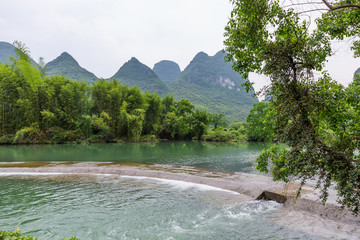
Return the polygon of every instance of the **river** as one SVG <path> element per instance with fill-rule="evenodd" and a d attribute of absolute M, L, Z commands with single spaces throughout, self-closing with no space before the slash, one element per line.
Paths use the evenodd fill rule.
<path fill-rule="evenodd" d="M 0 229 L 12 230 L 20 226 L 21 232 L 43 239 L 59 239 L 75 235 L 82 240 L 89 239 L 359 239 L 358 226 L 339 223 L 306 213 L 284 210 L 280 204 L 269 201 L 245 201 L 241 194 L 199 184 L 152 178 L 120 176 L 109 174 L 97 174 L 81 179 L 71 178 L 67 179 L 54 177 L 53 174 L 15 173 L 0 175 Z M 268 145 L 251 143 L 166 142 L 156 143 L 107 144 L 79 145 L 42 145 L 0 146 L 0 161 L 5 162 L 50 162 L 67 161 L 122 162 L 183 166 L 258 174 L 254 160 L 261 150 Z"/>
<path fill-rule="evenodd" d="M 174 142 L 144 143 L 108 144 L 94 144 L 86 145 L 74 144 L 52 145 L 28 145 L 0 146 L 0 162 L 48 162 L 59 161 L 80 162 L 84 161 L 103 162 L 121 162 L 151 164 L 161 164 L 181 166 L 191 166 L 200 168 L 220 170 L 252 173 L 256 172 L 256 166 L 254 160 L 261 150 L 270 144 L 256 143 L 223 143 L 207 142 L 185 141 L 178 141 Z"/>

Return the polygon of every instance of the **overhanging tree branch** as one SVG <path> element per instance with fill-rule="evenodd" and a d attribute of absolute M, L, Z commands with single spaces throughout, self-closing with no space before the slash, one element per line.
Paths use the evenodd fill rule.
<path fill-rule="evenodd" d="M 331 11 L 340 9 L 349 8 L 356 8 L 360 9 L 360 5 L 356 4 L 345 4 L 337 6 L 334 6 L 331 4 L 326 0 L 322 0 L 325 5 L 331 10 L 333 10 Z"/>
<path fill-rule="evenodd" d="M 290 176 L 296 176 L 303 182 L 315 176 L 319 177 L 319 186 L 322 190 L 321 200 L 326 201 L 328 188 L 332 181 L 335 181 L 340 203 L 349 208 L 356 214 L 360 212 L 360 178 L 359 161 L 354 154 L 355 145 L 353 135 L 358 135 L 358 128 L 353 124 L 360 118 L 354 114 L 352 109 L 359 106 L 344 89 L 326 74 L 317 80 L 312 78 L 315 69 L 321 71 L 327 57 L 331 55 L 330 39 L 348 36 L 358 36 L 358 27 L 360 23 L 360 19 L 357 13 L 360 6 L 356 1 L 346 1 L 310 0 L 303 4 L 311 7 L 303 9 L 313 11 L 318 8 L 318 3 L 323 4 L 327 12 L 322 15 L 317 23 L 318 29 L 311 32 L 299 15 L 300 13 L 289 6 L 283 7 L 276 1 L 233 0 L 235 6 L 232 17 L 226 30 L 229 38 L 226 42 L 228 52 L 235 61 L 235 67 L 244 66 L 240 71 L 247 73 L 255 69 L 270 76 L 271 82 L 268 93 L 272 96 L 271 103 L 271 123 L 279 141 L 287 143 L 290 149 L 288 150 L 274 148 L 266 151 L 258 157 L 258 169 L 267 172 L 271 169 L 276 180 L 282 179 L 288 181 Z M 248 10 L 257 8 L 266 8 L 264 17 Z M 357 94 L 359 82 L 348 88 L 350 92 Z M 348 128 L 344 130 L 339 128 L 338 123 L 350 118 L 346 123 Z M 254 44 L 258 39 L 263 40 L 258 44 Z M 275 29 L 268 29 L 266 23 Z M 295 2 L 293 6 L 302 5 Z M 335 113 L 334 108 L 340 109 Z M 245 51 L 243 45 L 248 46 Z M 341 11 L 337 9 L 347 9 Z M 234 23 L 238 19 L 238 24 Z"/>

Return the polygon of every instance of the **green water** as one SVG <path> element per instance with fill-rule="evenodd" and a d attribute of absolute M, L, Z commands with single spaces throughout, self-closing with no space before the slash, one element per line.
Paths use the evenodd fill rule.
<path fill-rule="evenodd" d="M 270 146 L 262 143 L 221 143 L 185 141 L 181 142 L 140 143 L 110 144 L 72 145 L 32 145 L 10 146 L 0 146 L 0 161 L 5 162 L 29 162 L 70 161 L 85 161 L 108 162 L 123 162 L 153 164 L 164 164 L 182 166 L 191 166 L 208 169 L 245 172 L 256 172 L 254 160 L 263 148 Z"/>
<path fill-rule="evenodd" d="M 5 173 L 0 175 L 0 229 L 9 231 L 19 227 L 23 233 L 37 237 L 41 240 L 58 239 L 75 235 L 83 240 L 112 239 L 264 239 L 358 239 L 360 233 L 354 228 L 297 213 L 284 211 L 280 204 L 273 202 L 259 201 L 245 202 L 239 194 L 192 183 L 146 178 L 124 177 L 113 175 L 91 175 L 88 180 L 67 180 L 34 174 Z M 241 144 L 190 142 L 164 142 L 158 143 L 73 145 L 54 145 L 0 146 L 0 162 L 71 161 L 124 162 L 189 166 L 211 169 L 256 173 L 254 159 L 266 145 L 250 143 Z"/>
<path fill-rule="evenodd" d="M 233 193 L 212 189 L 199 185 L 173 181 L 130 178 L 115 178 L 100 176 L 97 182 L 63 182 L 28 180 L 24 178 L 0 179 L 1 188 L 0 193 L 1 197 L 0 228 L 10 230 L 19 227 L 24 233 L 44 239 L 60 239 L 75 234 L 83 240 L 96 239 L 244 239 L 320 239 L 304 232 L 292 230 L 276 223 L 273 216 L 281 207 L 279 203 L 262 201 L 246 202 L 235 202 L 230 200 L 238 196 Z"/>

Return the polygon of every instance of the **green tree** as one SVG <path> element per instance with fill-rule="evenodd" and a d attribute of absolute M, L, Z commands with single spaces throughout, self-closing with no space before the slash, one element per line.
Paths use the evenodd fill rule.
<path fill-rule="evenodd" d="M 89 89 L 88 85 L 84 82 L 80 81 L 73 81 L 63 76 L 52 76 L 45 79 L 45 87 L 48 93 L 49 97 L 43 102 L 47 102 L 41 112 L 44 117 L 47 111 L 47 119 L 50 119 L 52 113 L 54 115 L 53 122 L 52 126 L 56 126 L 60 127 L 64 129 L 72 129 L 74 130 L 77 126 L 77 122 L 81 120 L 83 115 L 89 114 L 90 103 L 89 102 Z"/>
<path fill-rule="evenodd" d="M 162 99 L 163 107 L 164 105 L 163 110 L 163 114 L 165 114 L 165 115 L 169 112 L 173 110 L 175 101 L 174 100 L 174 96 L 172 95 L 167 95 Z"/>
<path fill-rule="evenodd" d="M 27 113 L 26 116 L 27 117 L 26 122 L 32 122 L 32 123 L 41 121 L 41 113 L 42 103 L 39 96 L 39 89 L 43 87 L 43 80 L 39 71 L 34 66 L 29 55 L 31 53 L 26 46 L 22 42 L 15 41 L 14 44 L 15 50 L 18 58 L 13 60 L 13 62 L 11 66 L 13 70 L 18 76 L 18 78 L 23 79 L 25 82 L 26 86 L 22 86 L 19 90 L 23 92 L 20 97 L 20 102 L 31 103 L 31 107 L 26 111 L 31 111 L 31 114 Z"/>
<path fill-rule="evenodd" d="M 169 139 L 182 139 L 187 138 L 188 135 L 190 130 L 190 126 L 188 120 L 187 122 L 187 117 L 175 114 L 177 113 L 173 111 L 170 112 L 165 115 L 165 120 L 163 124 L 163 129 L 162 136 Z"/>
<path fill-rule="evenodd" d="M 196 109 L 191 116 L 190 120 L 191 124 L 191 134 L 193 138 L 200 139 L 205 134 L 206 134 L 208 126 L 211 120 L 211 114 L 208 114 L 206 110 L 201 111 L 197 109 Z"/>
<path fill-rule="evenodd" d="M 116 80 L 107 81 L 101 78 L 91 86 L 82 81 L 73 81 L 63 76 L 45 76 L 42 68 L 34 64 L 29 55 L 29 50 L 21 42 L 14 42 L 17 58 L 13 58 L 11 64 L 0 64 L 0 143 L 46 143 L 78 142 L 117 141 L 121 139 L 139 141 L 142 135 L 149 134 L 167 138 L 184 139 L 199 138 L 205 133 L 209 122 L 209 115 L 204 111 L 196 110 L 189 100 L 182 100 L 175 102 L 173 96 L 168 95 L 162 99 L 156 94 L 144 93 L 137 87 L 129 87 Z"/>
<path fill-rule="evenodd" d="M 194 106 L 189 100 L 185 99 L 182 99 L 176 103 L 175 104 L 175 108 L 178 115 L 182 116 L 186 116 L 192 114 L 193 111 L 195 107 Z"/>
<path fill-rule="evenodd" d="M 175 139 L 186 139 L 190 137 L 191 133 L 191 128 L 190 124 L 191 120 L 191 117 L 193 113 L 194 107 L 188 100 L 183 99 L 177 102 L 175 102 L 172 95 L 167 95 L 163 100 L 163 118 L 160 136 L 164 138 Z"/>
<path fill-rule="evenodd" d="M 128 121 L 128 128 L 127 135 L 128 139 L 133 141 L 137 141 L 140 139 L 143 127 L 143 125 L 145 114 L 145 110 L 143 109 L 135 109 L 131 115 L 129 114 L 127 118 L 128 118 L 127 123 Z"/>
<path fill-rule="evenodd" d="M 0 136 L 14 133 L 14 130 L 18 128 L 19 118 L 19 114 L 17 102 L 19 98 L 19 93 L 18 89 L 22 84 L 23 81 L 18 76 L 8 65 L 0 63 L 0 123 Z"/>
<path fill-rule="evenodd" d="M 109 124 L 110 130 L 110 137 L 115 138 L 121 135 L 122 129 L 124 124 L 121 119 L 121 110 L 124 102 L 128 93 L 128 87 L 123 85 L 117 80 L 112 80 L 109 82 L 103 79 L 99 79 L 92 87 L 91 91 L 93 110 L 94 113 L 98 115 L 104 112 L 108 113 L 112 120 Z"/>
<path fill-rule="evenodd" d="M 246 134 L 248 125 L 247 122 L 232 122 L 229 126 L 230 129 L 239 132 L 239 134 L 244 135 Z"/>
<path fill-rule="evenodd" d="M 247 132 L 246 130 L 247 136 L 249 141 L 258 141 L 260 142 L 269 141 L 272 139 L 272 135 L 269 123 L 267 120 L 268 104 L 264 102 L 257 102 L 259 103 L 254 103 L 253 107 L 250 111 L 249 115 L 248 115 L 246 120 L 247 124 Z"/>
<path fill-rule="evenodd" d="M 130 113 L 137 109 L 145 109 L 147 108 L 147 104 L 144 96 L 141 92 L 141 90 L 139 87 L 135 86 L 132 87 L 128 89 L 125 99 L 127 103 L 127 111 Z"/>
<path fill-rule="evenodd" d="M 162 119 L 161 120 L 163 109 L 163 102 L 161 98 L 156 94 L 158 93 L 150 93 L 146 92 L 144 95 L 147 103 L 147 108 L 145 114 L 145 119 L 143 131 L 145 135 L 148 134 L 157 134 L 159 131 Z"/>
<path fill-rule="evenodd" d="M 268 1 L 232 0 L 233 10 L 225 32 L 226 41 L 227 60 L 233 61 L 233 68 L 247 78 L 249 72 L 263 73 L 269 77 L 271 82 L 268 93 L 271 97 L 272 110 L 270 114 L 275 132 L 279 141 L 287 144 L 290 148 L 284 149 L 271 148 L 258 157 L 258 168 L 263 171 L 272 171 L 274 179 L 288 181 L 290 176 L 297 176 L 303 185 L 309 178 L 318 177 L 317 187 L 321 188 L 322 192 L 320 199 L 326 201 L 330 184 L 335 181 L 339 202 L 357 214 L 360 206 L 360 162 L 358 152 L 360 142 L 358 128 L 358 119 L 355 115 L 359 105 L 349 93 L 357 91 L 359 82 L 355 81 L 349 88 L 345 89 L 334 81 L 326 73 L 318 81 L 312 76 L 315 70 L 321 71 L 327 58 L 331 53 L 330 38 L 341 38 L 345 36 L 359 37 L 360 4 L 357 0 L 341 1 L 333 1 L 332 5 L 323 0 L 324 4 L 329 7 L 329 12 L 323 14 L 321 19 L 317 20 L 319 27 L 313 31 L 309 31 L 309 22 L 300 18 L 299 14 L 291 7 L 281 7 L 278 1 Z M 353 47 L 356 56 L 359 49 L 359 42 L 355 41 Z M 251 83 L 247 82 L 247 87 L 251 89 Z"/>
<path fill-rule="evenodd" d="M 328 9 L 328 11 L 321 15 L 323 16 L 317 20 L 318 24 L 318 28 L 322 31 L 327 33 L 332 39 L 338 39 L 342 40 L 347 37 L 353 37 L 353 40 L 351 48 L 354 52 L 354 57 L 359 57 L 360 55 L 360 4 L 358 0 L 338 0 L 330 2 L 326 0 L 322 0 L 323 4 L 323 7 Z"/>
<path fill-rule="evenodd" d="M 18 60 L 23 60 L 21 61 L 29 62 L 30 64 L 31 60 L 30 55 L 30 51 L 28 47 L 26 47 L 26 45 L 20 41 L 14 41 L 13 44 L 16 55 Z"/>
<path fill-rule="evenodd" d="M 212 113 L 211 120 L 212 125 L 213 123 L 213 128 L 216 129 L 221 126 L 222 127 L 227 127 L 229 122 L 228 120 L 224 118 L 224 114 L 223 113 L 215 114 L 217 113 L 213 114 Z"/>

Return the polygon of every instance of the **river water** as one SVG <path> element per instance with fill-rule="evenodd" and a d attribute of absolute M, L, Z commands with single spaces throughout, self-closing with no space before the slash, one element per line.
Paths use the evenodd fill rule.
<path fill-rule="evenodd" d="M 59 239 L 75 235 L 82 240 L 89 239 L 359 239 L 360 234 L 357 227 L 338 223 L 307 214 L 284 210 L 280 204 L 274 202 L 258 201 L 245 202 L 240 194 L 202 185 L 183 182 L 148 178 L 119 176 L 108 174 L 93 175 L 86 179 L 59 180 L 49 175 L 49 179 L 35 174 L 14 174 L 0 175 L 0 230 L 12 230 L 20 226 L 21 232 L 43 239 Z M 240 144 L 185 142 L 167 142 L 165 143 L 73 145 L 11 146 L 0 146 L 0 160 L 8 162 L 41 161 L 105 161 L 192 166 L 211 169 L 256 173 L 254 159 L 265 145 L 259 144 Z"/>
<path fill-rule="evenodd" d="M 109 144 L 101 144 L 79 145 L 74 144 L 54 145 L 32 145 L 10 146 L 0 146 L 0 162 L 41 162 L 62 161 L 79 162 L 83 161 L 106 162 L 122 162 L 152 164 L 163 164 L 181 166 L 191 166 L 200 168 L 251 173 L 257 172 L 254 160 L 264 147 L 268 147 L 268 144 L 258 143 L 224 143 L 202 142 L 179 141 L 177 142 L 143 143 Z"/>

